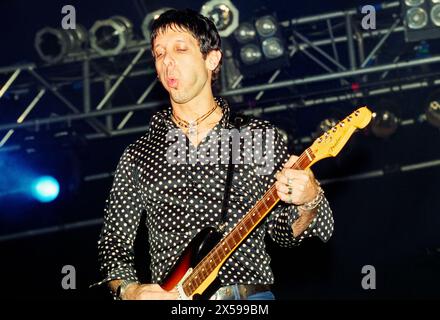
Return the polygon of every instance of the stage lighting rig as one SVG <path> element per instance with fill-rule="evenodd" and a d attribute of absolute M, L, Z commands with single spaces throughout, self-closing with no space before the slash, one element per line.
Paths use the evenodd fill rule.
<path fill-rule="evenodd" d="M 86 29 L 80 25 L 76 25 L 76 29 L 66 29 L 47 27 L 43 28 L 37 32 L 34 41 L 34 45 L 41 59 L 46 62 L 52 64 L 62 61 L 66 57 L 73 53 L 76 53 L 84 50 L 88 40 L 88 35 Z"/>
<path fill-rule="evenodd" d="M 92 48 L 102 56 L 119 54 L 132 40 L 133 36 L 133 24 L 126 17 L 120 16 L 115 16 L 104 20 L 99 20 L 95 22 L 89 31 L 90 37 L 90 44 Z"/>
<path fill-rule="evenodd" d="M 201 14 L 209 18 L 213 21 L 216 26 L 221 37 L 227 37 L 232 34 L 239 24 L 239 11 L 233 4 L 230 0 L 212 0 L 205 3 L 202 7 L 200 11 Z"/>
<path fill-rule="evenodd" d="M 275 14 L 265 13 L 256 16 L 255 20 L 242 22 L 234 32 L 234 36 L 235 46 L 234 44 L 236 58 L 240 65 L 240 71 L 246 76 L 253 76 L 269 72 L 289 64 L 285 41 Z"/>
<path fill-rule="evenodd" d="M 145 39 L 148 43 L 150 42 L 151 34 L 151 28 L 154 21 L 163 13 L 171 9 L 172 8 L 166 7 L 159 9 L 152 12 L 146 15 L 142 23 L 142 33 Z"/>
<path fill-rule="evenodd" d="M 405 38 L 407 42 L 438 38 L 440 37 L 440 0 L 403 0 L 401 5 L 405 28 Z"/>

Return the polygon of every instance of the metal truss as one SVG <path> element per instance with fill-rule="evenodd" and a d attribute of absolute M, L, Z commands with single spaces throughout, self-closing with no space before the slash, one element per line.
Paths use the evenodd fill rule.
<path fill-rule="evenodd" d="M 0 242 L 6 242 L 15 240 L 35 237 L 43 235 L 75 230 L 84 228 L 97 227 L 103 226 L 103 218 L 96 218 L 94 219 L 86 220 L 43 228 L 30 230 L 14 233 L 4 235 L 0 235 Z M 379 178 L 390 173 L 384 170 L 374 170 L 358 174 L 338 178 L 328 179 L 324 179 L 320 181 L 321 185 L 330 185 L 336 183 L 346 183 L 351 181 L 368 179 Z M 415 164 L 411 164 L 398 167 L 395 171 L 406 172 L 436 167 L 440 166 L 440 159 L 433 159 L 435 160 Z M 111 177 L 112 177 L 114 173 L 107 173 L 100 176 L 97 175 L 88 177 L 88 181 Z"/>
<path fill-rule="evenodd" d="M 433 64 L 440 62 L 440 55 L 401 61 L 399 56 L 389 63 L 372 63 L 390 37 L 394 35 L 403 38 L 404 27 L 399 16 L 400 5 L 398 1 L 375 6 L 392 21 L 388 27 L 376 30 L 362 30 L 356 21 L 361 17 L 358 9 L 353 9 L 293 19 L 280 24 L 290 32 L 289 57 L 292 65 L 301 53 L 321 68 L 322 72 L 297 78 L 280 79 L 282 75 L 282 70 L 277 70 L 263 83 L 243 86 L 245 78 L 239 73 L 223 72 L 220 95 L 233 98 L 245 95 L 247 101 L 251 100 L 258 103 L 258 107 L 244 110 L 246 113 L 260 115 L 264 113 L 281 112 L 291 109 L 344 101 L 401 91 L 412 90 L 439 85 L 440 79 L 409 81 L 412 79 L 400 79 L 392 78 L 392 71 Z M 60 63 L 49 65 L 26 64 L 0 68 L 0 74 L 6 74 L 8 79 L 0 90 L 0 100 L 7 91 L 19 98 L 24 94 L 37 92 L 31 103 L 23 107 L 23 111 L 14 123 L 0 123 L 0 150 L 8 146 L 8 141 L 16 130 L 24 128 L 37 128 L 44 124 L 67 123 L 73 127 L 80 122 L 88 123 L 88 129 L 82 133 L 87 139 L 106 138 L 128 134 L 143 132 L 147 129 L 147 122 L 143 125 L 134 125 L 133 120 L 141 110 L 153 109 L 166 105 L 168 101 L 149 99 L 151 92 L 158 88 L 149 45 L 143 40 L 132 44 L 117 56 L 102 57 L 93 52 L 85 51 L 69 57 Z M 136 101 L 132 101 L 122 105 L 113 105 L 113 98 L 123 82 L 141 77 L 150 79 L 145 88 Z M 32 111 L 39 107 L 47 94 L 54 95 L 65 109 L 64 115 L 39 117 L 32 117 Z M 301 101 L 294 98 L 288 88 L 299 87 L 311 84 L 323 84 L 337 90 L 339 94 L 325 93 L 318 98 L 315 93 L 301 90 Z M 76 105 L 67 99 L 63 91 L 78 80 L 82 81 L 82 105 Z M 118 63 L 122 70 L 119 74 L 97 67 L 96 62 L 122 58 L 130 60 Z M 68 66 L 72 66 L 78 72 L 72 79 L 50 80 L 46 70 L 60 74 Z M 263 99 L 264 93 L 271 90 L 278 90 L 277 95 L 292 102 L 269 104 Z M 96 105 L 92 105 L 92 90 L 98 86 L 104 87 L 104 94 Z M 350 85 L 360 78 L 368 84 L 371 89 L 354 91 Z M 306 33 L 316 25 L 325 26 L 320 36 Z M 23 82 L 19 81 L 26 72 L 31 78 Z M 395 80 L 392 84 L 384 87 L 383 80 Z M 247 104 L 232 104 L 237 108 L 242 108 Z M 374 74 L 381 82 L 368 77 Z M 366 53 L 367 43 L 372 49 Z"/>

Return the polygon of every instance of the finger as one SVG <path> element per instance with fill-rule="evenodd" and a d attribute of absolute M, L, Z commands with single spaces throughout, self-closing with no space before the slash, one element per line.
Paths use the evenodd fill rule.
<path fill-rule="evenodd" d="M 288 195 L 285 193 L 278 191 L 277 192 L 277 193 L 281 201 L 282 200 L 284 202 L 288 203 L 288 204 L 292 203 L 292 199 L 290 195 Z"/>
<path fill-rule="evenodd" d="M 310 178 L 308 174 L 303 170 L 289 169 L 283 169 L 281 173 L 289 179 L 298 180 L 298 181 L 307 182 Z"/>
<path fill-rule="evenodd" d="M 292 167 L 299 157 L 295 155 L 292 155 L 287 162 L 283 165 L 285 168 L 289 168 Z"/>
<path fill-rule="evenodd" d="M 281 182 L 277 181 L 275 185 L 276 185 L 277 192 L 278 191 L 279 191 L 286 194 L 290 194 L 289 191 L 292 191 L 293 193 L 293 188 L 291 187 L 290 186 L 291 190 L 289 190 L 289 187 L 285 184 Z"/>
<path fill-rule="evenodd" d="M 289 185 L 289 182 L 291 182 L 293 184 L 292 182 L 294 181 L 289 181 L 289 178 L 287 178 L 284 174 L 280 173 L 277 177 L 277 181 L 285 185 Z"/>
<path fill-rule="evenodd" d="M 285 185 L 290 186 L 294 186 L 298 184 L 299 183 L 303 184 L 304 183 L 300 181 L 302 180 L 294 179 L 290 178 L 285 175 L 281 173 L 278 175 L 277 176 L 277 181 Z"/>

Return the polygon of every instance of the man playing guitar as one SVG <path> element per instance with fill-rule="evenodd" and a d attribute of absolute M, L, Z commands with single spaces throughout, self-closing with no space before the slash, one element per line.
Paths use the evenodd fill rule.
<path fill-rule="evenodd" d="M 191 161 L 184 157 L 192 152 L 199 153 L 208 145 L 217 145 L 221 130 L 232 129 L 232 115 L 226 100 L 213 96 L 212 85 L 220 70 L 222 55 L 219 35 L 212 21 L 192 10 L 168 10 L 154 22 L 151 39 L 152 52 L 158 77 L 170 98 L 170 108 L 157 112 L 152 118 L 147 133 L 126 148 L 117 167 L 112 188 L 106 204 L 104 224 L 98 244 L 101 268 L 104 278 L 100 283 L 106 283 L 116 299 L 177 299 L 179 295 L 177 288 L 167 290 L 161 285 L 187 245 L 199 231 L 208 226 L 218 227 L 221 223 L 222 211 L 225 211 L 226 219 L 222 230 L 226 233 L 232 230 L 237 223 L 265 193 L 268 187 L 274 183 L 280 201 L 270 213 L 223 263 L 217 275 L 221 287 L 211 295 L 211 299 L 275 299 L 269 286 L 274 283 L 270 260 L 265 248 L 264 236 L 267 232 L 275 242 L 286 247 L 297 245 L 305 238 L 316 236 L 327 242 L 333 231 L 332 212 L 320 186 L 310 170 L 291 169 L 298 157 L 288 155 L 286 146 L 275 128 L 269 122 L 254 118 L 248 120 L 242 138 L 236 146 L 240 151 L 251 150 L 255 157 L 261 149 L 260 161 L 235 164 L 227 191 L 228 162 L 203 161 L 203 156 Z M 145 210 L 151 259 L 152 283 L 140 284 L 136 275 L 133 245 L 141 215 Z M 185 138 L 180 146 L 183 155 L 170 161 L 170 148 L 176 147 L 176 140 L 168 137 L 171 130 Z M 267 159 L 273 159 L 273 168 L 265 172 L 259 170 Z M 255 139 L 248 145 L 244 137 L 263 134 L 263 139 Z M 229 192 L 227 204 L 223 206 L 225 192 Z M 267 138 L 274 132 L 273 141 Z"/>

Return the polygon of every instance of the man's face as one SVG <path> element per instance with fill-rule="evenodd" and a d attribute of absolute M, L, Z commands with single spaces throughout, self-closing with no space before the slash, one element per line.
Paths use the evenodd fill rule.
<path fill-rule="evenodd" d="M 155 39 L 153 51 L 154 53 L 156 70 L 160 80 L 164 87 L 169 93 L 172 100 L 177 103 L 182 104 L 190 101 L 204 90 L 211 89 L 211 82 L 210 78 L 212 63 L 208 64 L 208 59 L 204 59 L 199 47 L 198 42 L 190 33 L 177 28 L 168 28 L 163 32 L 159 33 Z"/>

